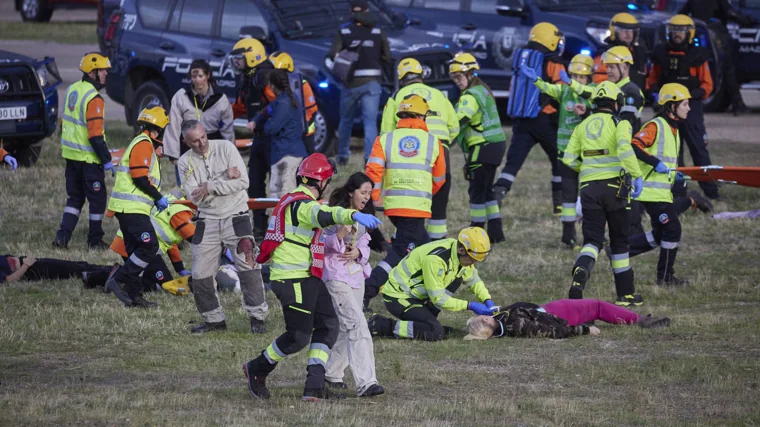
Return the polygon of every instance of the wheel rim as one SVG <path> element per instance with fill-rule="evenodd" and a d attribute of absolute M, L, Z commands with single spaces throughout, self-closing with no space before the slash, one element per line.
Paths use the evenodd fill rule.
<path fill-rule="evenodd" d="M 322 112 L 317 111 L 314 116 L 315 129 L 314 140 L 314 147 L 317 152 L 322 152 L 326 148 L 325 145 L 328 139 L 328 134 L 327 125 L 325 120 L 321 113 Z"/>
<path fill-rule="evenodd" d="M 163 107 L 160 100 L 157 96 L 152 94 L 147 94 L 149 95 L 144 96 L 141 101 L 138 109 L 135 114 L 138 114 L 147 108 L 151 108 L 155 106 L 159 106 Z"/>
<path fill-rule="evenodd" d="M 24 12 L 26 16 L 32 17 L 37 16 L 39 9 L 39 0 L 24 0 L 22 7 Z"/>

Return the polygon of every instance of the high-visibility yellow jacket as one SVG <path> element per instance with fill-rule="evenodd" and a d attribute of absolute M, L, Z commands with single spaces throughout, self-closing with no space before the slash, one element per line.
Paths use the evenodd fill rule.
<path fill-rule="evenodd" d="M 402 88 L 393 96 L 388 99 L 383 111 L 380 134 L 391 132 L 396 129 L 399 119 L 397 115 L 398 106 L 405 97 L 411 94 L 419 95 L 427 101 L 430 111 L 425 120 L 429 133 L 440 140 L 447 149 L 459 134 L 459 125 L 456 112 L 451 102 L 441 91 L 421 83 L 412 83 Z"/>

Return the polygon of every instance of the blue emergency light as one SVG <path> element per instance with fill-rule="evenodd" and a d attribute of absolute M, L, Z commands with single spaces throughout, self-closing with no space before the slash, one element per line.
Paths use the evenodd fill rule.
<path fill-rule="evenodd" d="M 329 82 L 327 81 L 321 81 L 323 82 L 319 82 L 318 85 L 319 88 L 325 89 L 329 87 Z"/>

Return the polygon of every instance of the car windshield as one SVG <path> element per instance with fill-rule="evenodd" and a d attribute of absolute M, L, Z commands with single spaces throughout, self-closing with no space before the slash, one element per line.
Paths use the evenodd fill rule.
<path fill-rule="evenodd" d="M 351 2 L 347 0 L 269 0 L 265 4 L 285 37 L 291 39 L 322 37 L 329 37 L 335 34 L 339 27 L 350 19 L 351 9 Z M 386 28 L 394 26 L 391 19 L 392 11 L 381 2 L 370 1 L 370 8 L 378 22 L 378 26 Z"/>
<path fill-rule="evenodd" d="M 613 11 L 622 10 L 626 8 L 631 8 L 627 5 L 632 5 L 636 8 L 637 1 L 633 0 L 536 0 L 535 4 L 542 10 L 550 10 L 554 11 L 567 10 L 573 10 L 590 8 L 594 8 L 594 10 Z"/>

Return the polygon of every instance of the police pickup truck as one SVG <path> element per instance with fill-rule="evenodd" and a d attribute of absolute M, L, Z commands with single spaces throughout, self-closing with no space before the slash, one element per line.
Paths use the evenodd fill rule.
<path fill-rule="evenodd" d="M 176 91 L 189 83 L 188 74 L 190 63 L 195 57 L 209 60 L 218 85 L 231 100 L 236 99 L 236 77 L 226 59 L 244 27 L 249 35 L 253 26 L 270 51 L 286 51 L 293 57 L 297 70 L 303 74 L 314 90 L 320 112 L 315 118 L 317 129 L 315 144 L 318 150 L 330 153 L 334 148 L 334 134 L 339 122 L 340 86 L 328 71 L 324 61 L 332 40 L 341 25 L 349 19 L 350 4 L 349 0 L 322 0 L 318 2 L 307 0 L 123 0 L 120 9 L 113 11 L 118 28 L 109 35 L 109 54 L 112 66 L 106 85 L 108 95 L 115 101 L 124 105 L 127 123 L 134 123 L 136 115 L 142 108 L 153 105 L 169 106 L 171 98 Z M 452 56 L 452 47 L 440 38 L 408 26 L 404 16 L 395 14 L 380 1 L 369 2 L 387 36 L 395 61 L 412 54 L 423 64 L 427 82 L 453 97 L 458 96 L 458 91 L 448 78 L 447 63 Z M 395 90 L 396 76 L 385 76 L 383 102 Z"/>

